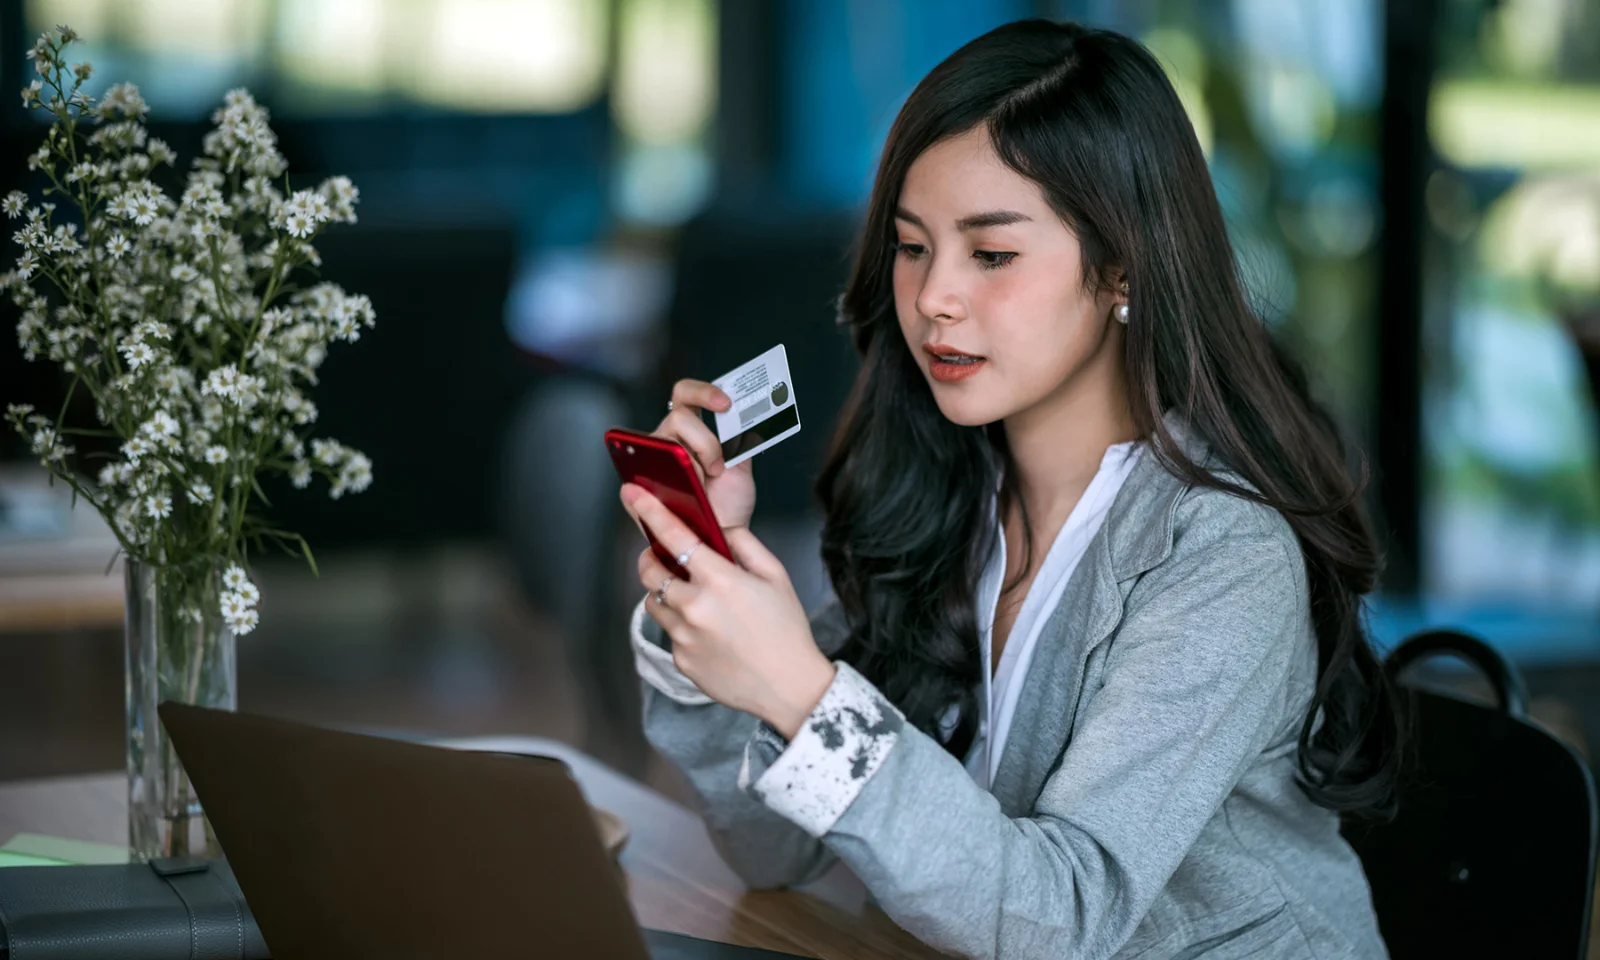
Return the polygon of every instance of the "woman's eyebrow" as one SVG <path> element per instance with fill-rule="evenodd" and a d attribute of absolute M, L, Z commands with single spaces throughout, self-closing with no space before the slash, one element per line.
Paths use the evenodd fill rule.
<path fill-rule="evenodd" d="M 993 210 L 969 215 L 956 221 L 957 230 L 963 232 L 990 227 L 1003 226 L 1023 222 L 1031 222 L 1032 218 L 1020 212 L 1008 210 Z M 908 222 L 922 229 L 926 229 L 924 222 L 918 217 L 903 207 L 896 207 L 894 218 Z"/>

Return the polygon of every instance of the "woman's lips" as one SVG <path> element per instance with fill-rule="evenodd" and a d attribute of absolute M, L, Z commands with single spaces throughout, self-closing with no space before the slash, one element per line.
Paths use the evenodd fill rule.
<path fill-rule="evenodd" d="M 930 373 L 933 378 L 942 382 L 955 382 L 964 380 L 976 374 L 986 363 L 986 359 L 981 359 L 968 363 L 955 363 L 945 362 L 931 355 Z"/>

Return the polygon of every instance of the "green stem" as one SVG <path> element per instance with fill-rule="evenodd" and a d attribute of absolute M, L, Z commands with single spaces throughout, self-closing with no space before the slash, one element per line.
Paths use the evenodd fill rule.
<path fill-rule="evenodd" d="M 78 385 L 82 378 L 81 373 L 75 373 L 60 409 L 55 425 L 55 431 L 58 436 L 62 435 L 64 419 L 69 406 Z"/>

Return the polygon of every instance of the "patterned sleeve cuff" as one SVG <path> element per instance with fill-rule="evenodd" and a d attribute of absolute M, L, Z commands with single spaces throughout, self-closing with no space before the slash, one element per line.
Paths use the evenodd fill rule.
<path fill-rule="evenodd" d="M 740 781 L 753 796 L 818 839 L 827 833 L 848 808 L 887 757 L 904 725 L 903 715 L 864 678 L 847 664 L 838 663 L 836 677 L 797 734 L 750 784 L 751 749 L 762 745 L 761 727 L 747 746 Z M 780 746 L 783 740 L 774 732 L 765 745 L 770 751 L 773 737 Z"/>
<path fill-rule="evenodd" d="M 632 617 L 630 633 L 635 656 L 635 667 L 640 677 L 652 687 L 670 699 L 685 705 L 699 705 L 713 703 L 712 699 L 704 693 L 676 667 L 671 652 L 647 638 L 644 633 L 647 616 L 645 605 L 649 598 L 648 594 L 636 607 Z"/>

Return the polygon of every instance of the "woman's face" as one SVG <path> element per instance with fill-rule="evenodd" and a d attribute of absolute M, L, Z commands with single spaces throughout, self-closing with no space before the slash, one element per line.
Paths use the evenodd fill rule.
<path fill-rule="evenodd" d="M 1038 186 L 1004 164 L 992 149 L 983 127 L 932 146 L 913 162 L 904 181 L 895 222 L 897 234 L 893 281 L 896 311 L 903 335 L 946 418 L 971 427 L 1012 418 L 1071 393 L 1088 367 L 1120 362 L 1121 337 L 1111 331 L 1115 295 L 1085 289 L 1079 241 L 1049 206 Z M 967 367 L 937 363 L 926 347 L 950 347 L 985 359 Z"/>

